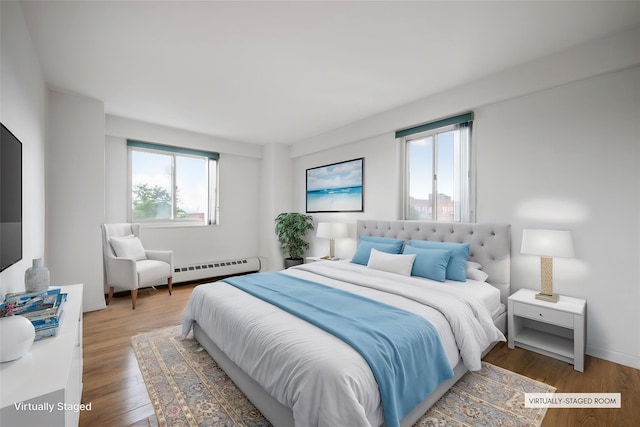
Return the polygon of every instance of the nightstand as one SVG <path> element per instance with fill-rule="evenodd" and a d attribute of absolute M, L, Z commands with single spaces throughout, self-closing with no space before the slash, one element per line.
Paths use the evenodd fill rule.
<path fill-rule="evenodd" d="M 575 370 L 583 372 L 586 329 L 586 300 L 561 295 L 557 303 L 543 301 L 535 298 L 537 291 L 526 289 L 521 289 L 508 298 L 508 347 L 512 349 L 516 346 L 555 358 L 573 364 Z"/>

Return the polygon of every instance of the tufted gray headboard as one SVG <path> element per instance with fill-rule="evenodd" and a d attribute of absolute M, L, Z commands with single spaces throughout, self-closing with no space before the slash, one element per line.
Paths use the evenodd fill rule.
<path fill-rule="evenodd" d="M 468 260 L 480 263 L 483 270 L 489 275 L 487 282 L 498 288 L 501 292 L 501 302 L 507 306 L 507 299 L 510 294 L 510 225 L 491 224 L 455 223 L 403 220 L 382 221 L 376 220 L 357 220 L 357 236 L 369 236 L 388 237 L 409 240 L 424 240 L 446 242 L 470 243 L 470 251 Z"/>

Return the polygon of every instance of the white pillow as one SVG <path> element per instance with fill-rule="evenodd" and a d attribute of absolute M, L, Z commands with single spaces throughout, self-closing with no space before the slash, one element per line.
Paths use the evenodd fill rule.
<path fill-rule="evenodd" d="M 146 259 L 146 253 L 139 239 L 133 235 L 122 237 L 111 237 L 110 242 L 117 257 L 127 258 L 136 260 L 142 260 Z"/>
<path fill-rule="evenodd" d="M 377 249 L 372 248 L 368 262 L 367 267 L 374 269 L 398 274 L 406 276 L 410 276 L 416 255 L 414 254 L 407 255 L 401 254 L 391 254 L 376 250 Z"/>
<path fill-rule="evenodd" d="M 467 261 L 466 270 L 466 274 L 467 278 L 478 281 L 483 282 L 488 278 L 488 274 L 480 269 L 482 269 L 481 264 L 470 261 Z"/>

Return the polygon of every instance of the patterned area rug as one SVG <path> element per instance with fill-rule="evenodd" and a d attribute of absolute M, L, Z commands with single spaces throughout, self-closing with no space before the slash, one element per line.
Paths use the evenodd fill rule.
<path fill-rule="evenodd" d="M 180 336 L 180 327 L 171 327 L 132 337 L 132 344 L 151 400 L 155 409 L 159 426 L 187 426 L 266 427 L 271 425 L 191 336 L 183 340 Z M 451 389 L 416 423 L 414 427 L 505 426 L 540 426 L 547 410 L 524 408 L 524 392 L 539 393 L 555 392 L 555 388 L 490 364 L 483 362 L 483 368 L 477 372 L 469 372 Z"/>

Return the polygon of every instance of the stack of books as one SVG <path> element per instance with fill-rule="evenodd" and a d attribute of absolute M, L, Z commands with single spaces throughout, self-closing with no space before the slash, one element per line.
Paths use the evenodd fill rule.
<path fill-rule="evenodd" d="M 61 293 L 59 288 L 49 288 L 48 290 L 35 293 L 20 293 L 8 294 L 5 298 L 4 302 L 0 305 L 0 317 L 15 315 L 21 315 L 31 321 L 34 326 L 36 335 L 35 341 L 48 337 L 57 336 L 64 311 L 64 307 L 67 297 L 67 293 Z"/>

